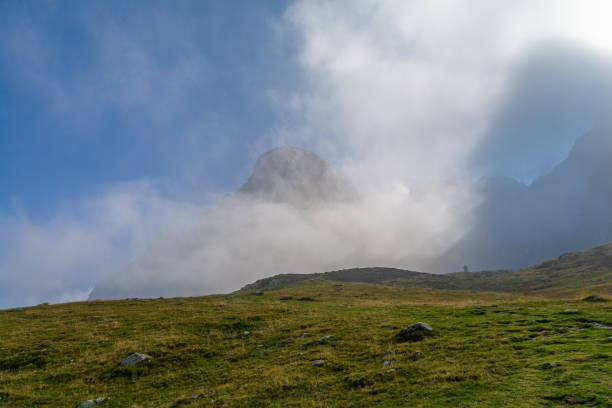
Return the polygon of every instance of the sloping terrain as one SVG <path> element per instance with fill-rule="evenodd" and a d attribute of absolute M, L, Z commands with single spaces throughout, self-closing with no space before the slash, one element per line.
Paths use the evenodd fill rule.
<path fill-rule="evenodd" d="M 100 407 L 510 407 L 612 407 L 612 329 L 612 302 L 562 301 L 491 292 L 437 291 L 361 283 L 323 282 L 305 282 L 264 292 L 190 298 L 95 301 L 0 311 L 0 407 L 77 407 L 82 401 L 104 397 L 108 399 Z M 407 341 L 396 338 L 401 328 L 415 322 L 427 322 L 434 330 L 421 340 Z M 150 359 L 132 366 L 121 366 L 120 362 L 133 353 L 146 353 Z M 565 313 L 565 309 L 577 309 L 577 313 Z"/>
<path fill-rule="evenodd" d="M 612 243 L 591 249 L 565 254 L 535 266 L 515 271 L 495 271 L 463 272 L 441 275 L 409 271 L 400 269 L 379 267 L 350 269 L 332 272 L 300 275 L 294 274 L 279 275 L 260 280 L 243 288 L 243 290 L 261 290 L 309 280 L 320 281 L 357 282 L 437 289 L 512 292 L 535 295 L 542 294 L 548 296 L 583 297 L 591 290 L 612 296 Z"/>

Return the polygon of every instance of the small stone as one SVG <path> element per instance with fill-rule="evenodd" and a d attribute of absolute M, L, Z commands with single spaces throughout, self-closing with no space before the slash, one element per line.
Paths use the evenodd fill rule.
<path fill-rule="evenodd" d="M 321 359 L 317 359 L 312 361 L 312 366 L 319 366 L 324 364 L 325 360 Z"/>
<path fill-rule="evenodd" d="M 391 369 L 393 368 L 389 369 L 385 372 L 390 373 L 396 372 L 395 371 L 395 369 Z"/>
<path fill-rule="evenodd" d="M 383 365 L 387 366 L 391 363 L 389 361 L 385 360 L 384 362 L 383 360 Z"/>
<path fill-rule="evenodd" d="M 101 404 L 107 401 L 107 397 L 99 397 L 97 398 L 92 400 L 88 400 L 84 401 L 80 404 L 79 404 L 78 408 L 86 408 Z"/>
<path fill-rule="evenodd" d="M 333 338 L 335 336 L 333 335 L 327 335 L 322 337 L 318 340 L 321 342 L 323 342 Z"/>
<path fill-rule="evenodd" d="M 339 307 L 344 307 L 344 304 L 338 304 Z"/>
<path fill-rule="evenodd" d="M 203 398 L 203 394 L 199 393 L 195 393 L 197 394 L 194 394 L 192 398 L 195 399 Z"/>
<path fill-rule="evenodd" d="M 563 314 L 576 314 L 580 312 L 576 309 L 567 309 L 565 310 L 564 310 Z"/>
<path fill-rule="evenodd" d="M 301 338 L 305 338 L 310 336 L 310 333 L 306 332 L 304 333 L 302 333 L 300 337 Z"/>
<path fill-rule="evenodd" d="M 250 332 L 249 331 L 246 331 L 242 332 L 242 335 L 245 336 L 249 336 L 250 334 Z"/>
<path fill-rule="evenodd" d="M 560 364 L 558 363 L 545 363 L 539 368 L 544 369 L 550 369 L 555 368 L 560 366 Z"/>
<path fill-rule="evenodd" d="M 123 366 L 127 366 L 136 364 L 151 359 L 150 355 L 139 353 L 134 353 L 132 354 L 121 361 L 121 365 Z"/>

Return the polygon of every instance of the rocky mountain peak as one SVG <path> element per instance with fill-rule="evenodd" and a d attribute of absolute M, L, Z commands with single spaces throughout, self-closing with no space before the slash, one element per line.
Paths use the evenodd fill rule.
<path fill-rule="evenodd" d="M 343 178 L 338 177 L 329 163 L 310 151 L 296 147 L 282 146 L 273 149 L 261 155 L 255 163 L 253 172 L 245 184 L 238 190 L 238 194 L 249 194 L 268 201 L 283 202 L 302 207 L 320 203 L 344 202 L 356 199 L 356 193 Z"/>

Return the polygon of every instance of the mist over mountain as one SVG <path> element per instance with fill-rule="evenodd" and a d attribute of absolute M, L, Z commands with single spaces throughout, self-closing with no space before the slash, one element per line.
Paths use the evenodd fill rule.
<path fill-rule="evenodd" d="M 612 210 L 609 205 L 612 200 L 612 182 L 609 177 L 612 172 L 612 132 L 608 126 L 600 125 L 578 139 L 566 159 L 559 164 L 548 174 L 538 178 L 529 186 L 507 177 L 482 178 L 474 187 L 483 200 L 474 213 L 474 223 L 467 235 L 431 266 L 436 270 L 444 270 L 462 262 L 474 270 L 513 268 L 518 268 L 537 263 L 565 252 L 588 248 L 612 241 Z"/>
<path fill-rule="evenodd" d="M 242 276 L 279 270 L 300 269 L 297 264 L 315 266 L 305 258 L 307 252 L 301 249 L 313 235 L 307 217 L 318 208 L 337 205 L 349 205 L 357 200 L 357 194 L 346 181 L 337 176 L 330 164 L 312 152 L 297 147 L 281 146 L 262 154 L 256 161 L 251 175 L 235 194 L 227 196 L 216 205 L 203 213 L 199 222 L 186 234 L 172 237 L 162 237 L 140 258 L 98 283 L 90 295 L 90 299 L 165 296 L 181 296 L 229 290 L 242 282 Z M 331 257 L 327 255 L 323 259 L 327 263 Z M 291 243 L 296 237 L 299 242 Z"/>
<path fill-rule="evenodd" d="M 193 295 L 234 290 L 250 280 L 282 273 L 312 273 L 362 266 L 397 267 L 436 273 L 450 273 L 466 265 L 472 270 L 517 269 L 540 262 L 566 252 L 592 247 L 612 240 L 612 213 L 606 203 L 612 202 L 612 189 L 607 175 L 612 174 L 612 164 L 608 158 L 612 152 L 611 132 L 605 127 L 598 127 L 578 139 L 568 157 L 548 174 L 537 179 L 529 186 L 508 177 L 481 178 L 471 189 L 461 185 L 435 184 L 411 191 L 358 194 L 349 184 L 336 174 L 330 164 L 312 152 L 294 147 L 279 147 L 263 154 L 256 161 L 252 174 L 239 190 L 203 213 L 199 221 L 187 234 L 161 238 L 140 258 L 97 284 L 89 298 L 110 298 Z M 474 207 L 471 199 L 461 202 L 459 191 L 464 191 L 468 197 L 480 197 L 480 204 Z M 454 203 L 454 207 L 437 208 L 441 202 Z M 430 220 L 424 216 L 428 212 L 433 215 Z M 417 213 L 423 223 L 417 224 Z"/>
<path fill-rule="evenodd" d="M 239 288 L 250 280 L 282 273 L 307 273 L 367 265 L 385 265 L 396 267 L 412 264 L 419 268 L 448 249 L 461 236 L 453 232 L 464 230 L 469 217 L 471 198 L 461 186 L 447 183 L 432 184 L 414 194 L 401 185 L 368 193 L 358 193 L 345 181 L 335 173 L 330 164 L 312 152 L 293 147 L 280 147 L 260 155 L 248 180 L 235 194 L 229 195 L 205 211 L 189 231 L 177 235 L 160 237 L 142 256 L 98 282 L 89 299 L 170 296 L 184 296 L 232 291 Z"/>

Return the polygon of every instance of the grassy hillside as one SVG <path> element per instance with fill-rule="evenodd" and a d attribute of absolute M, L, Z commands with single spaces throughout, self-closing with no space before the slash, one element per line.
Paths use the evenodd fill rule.
<path fill-rule="evenodd" d="M 279 275 L 261 280 L 246 286 L 243 290 L 261 290 L 309 280 L 326 281 L 377 283 L 389 285 L 438 289 L 511 292 L 552 297 L 572 297 L 580 298 L 593 291 L 612 296 L 612 243 L 592 249 L 564 254 L 559 257 L 535 266 L 515 271 L 502 270 L 498 271 L 462 272 L 440 275 L 416 272 L 399 269 L 375 267 L 371 268 L 357 268 L 331 272 L 299 275 L 295 274 Z"/>
<path fill-rule="evenodd" d="M 228 296 L 145 300 L 99 301 L 46 306 L 0 311 L 0 407 L 75 407 L 82 401 L 98 397 L 110 398 L 101 407 L 440 407 L 612 407 L 612 331 L 591 323 L 612 324 L 612 302 L 561 301 L 492 292 L 438 291 L 359 283 L 305 282 L 259 293 L 244 292 Z M 395 339 L 401 327 L 419 321 L 430 323 L 433 334 L 419 341 L 405 342 Z M 135 351 L 151 355 L 150 361 L 127 367 L 119 365 L 120 361 Z M 579 309 L 577 314 L 563 314 L 567 308 Z M 325 360 L 313 367 L 313 360 Z"/>

